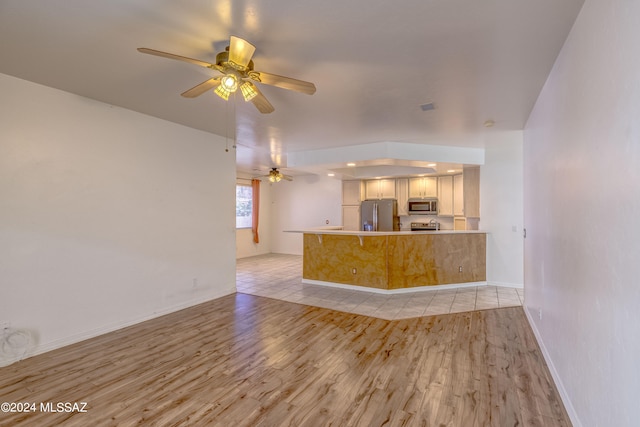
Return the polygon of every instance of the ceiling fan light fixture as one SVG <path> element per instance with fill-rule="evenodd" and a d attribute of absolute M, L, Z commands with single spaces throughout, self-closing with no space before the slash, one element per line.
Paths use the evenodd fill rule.
<path fill-rule="evenodd" d="M 221 85 L 225 87 L 228 91 L 232 93 L 236 91 L 238 87 L 238 80 L 236 76 L 232 74 L 226 74 L 221 80 Z"/>
<path fill-rule="evenodd" d="M 231 93 L 223 84 L 221 84 L 215 89 L 214 93 L 220 97 L 225 100 L 228 100 Z"/>
<path fill-rule="evenodd" d="M 249 101 L 257 96 L 258 94 L 256 87 L 252 83 L 247 81 L 243 83 L 240 87 L 243 96 L 245 101 Z"/>
<path fill-rule="evenodd" d="M 271 170 L 269 176 L 269 181 L 273 183 L 278 182 L 282 179 L 282 174 L 275 170 Z"/>

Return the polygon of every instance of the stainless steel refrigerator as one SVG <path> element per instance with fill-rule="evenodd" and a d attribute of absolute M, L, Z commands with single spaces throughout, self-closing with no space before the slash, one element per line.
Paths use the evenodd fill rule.
<path fill-rule="evenodd" d="M 399 230 L 399 218 L 397 212 L 397 201 L 393 199 L 384 199 L 380 200 L 366 200 L 361 203 L 360 214 L 360 230 L 365 231 L 390 231 Z"/>

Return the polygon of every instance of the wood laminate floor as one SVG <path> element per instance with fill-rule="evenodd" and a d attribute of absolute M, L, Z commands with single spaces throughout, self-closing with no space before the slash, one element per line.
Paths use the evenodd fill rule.
<path fill-rule="evenodd" d="M 396 320 L 383 319 L 238 293 L 0 368 L 0 402 L 79 402 L 87 402 L 86 412 L 74 413 L 52 412 L 0 413 L 0 426 L 12 426 L 304 426 L 569 426 L 570 424 L 521 307 L 506 308 Z"/>

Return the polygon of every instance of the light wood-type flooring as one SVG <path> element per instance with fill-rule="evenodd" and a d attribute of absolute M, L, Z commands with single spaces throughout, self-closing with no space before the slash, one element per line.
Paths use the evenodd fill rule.
<path fill-rule="evenodd" d="M 0 402 L 87 402 L 86 413 L 1 413 L 0 426 L 327 426 L 569 426 L 570 424 L 521 307 L 506 308 L 394 320 L 383 319 L 238 293 L 0 368 Z"/>

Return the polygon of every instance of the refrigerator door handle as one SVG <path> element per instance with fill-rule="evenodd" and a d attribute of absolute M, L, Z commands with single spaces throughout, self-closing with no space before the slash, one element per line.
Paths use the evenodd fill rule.
<path fill-rule="evenodd" d="M 373 208 L 373 231 L 378 231 L 378 204 L 379 203 L 375 202 Z"/>

